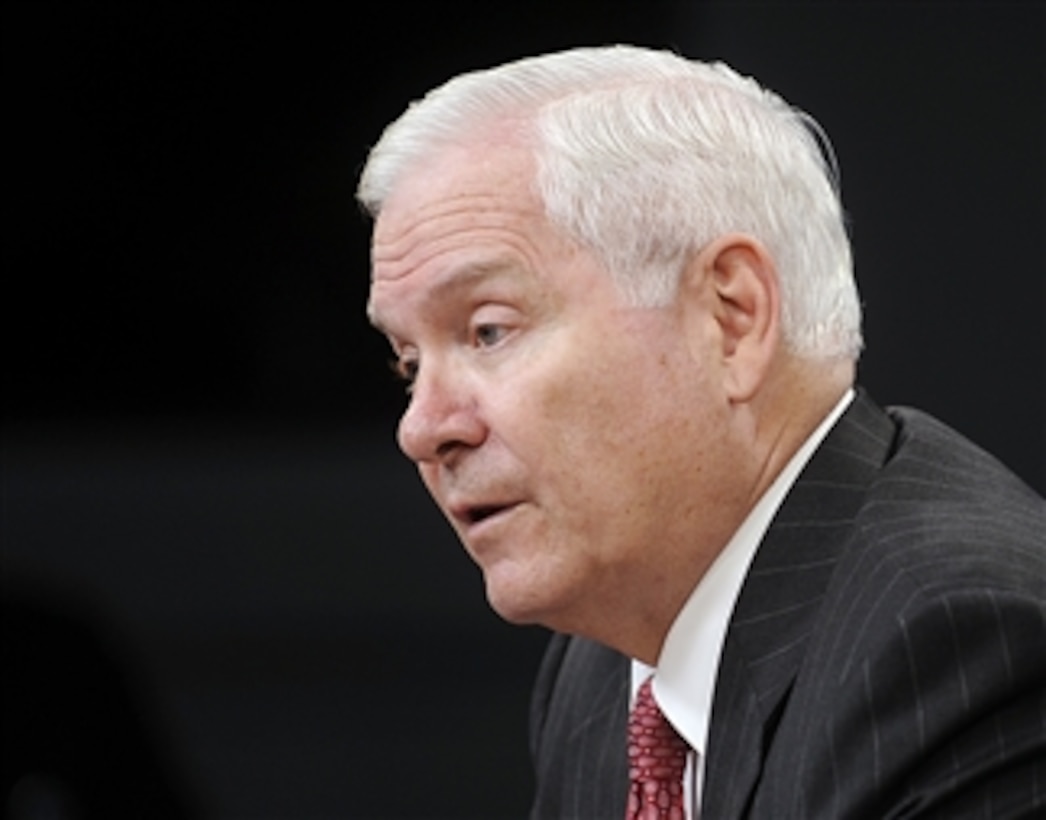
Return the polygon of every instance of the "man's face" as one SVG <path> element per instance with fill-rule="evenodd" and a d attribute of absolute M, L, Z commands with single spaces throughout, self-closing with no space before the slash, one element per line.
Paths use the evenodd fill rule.
<path fill-rule="evenodd" d="M 521 149 L 485 143 L 446 152 L 398 186 L 375 224 L 370 314 L 392 343 L 401 371 L 411 380 L 409 404 L 398 428 L 399 445 L 418 465 L 424 483 L 483 572 L 490 604 L 505 618 L 586 634 L 609 612 L 633 603 L 638 590 L 671 583 L 655 559 L 660 552 L 672 557 L 701 534 L 714 512 L 721 415 L 699 330 L 684 334 L 679 307 L 637 308 L 628 306 L 594 255 L 574 245 L 547 223 L 530 188 L 533 160 Z"/>

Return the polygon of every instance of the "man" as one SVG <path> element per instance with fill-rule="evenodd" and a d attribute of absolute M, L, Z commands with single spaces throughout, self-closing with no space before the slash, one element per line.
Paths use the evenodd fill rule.
<path fill-rule="evenodd" d="M 491 606 L 511 622 L 544 624 L 555 632 L 535 690 L 531 728 L 537 783 L 533 817 L 623 817 L 784 818 L 1025 816 L 1046 801 L 1044 502 L 995 461 L 926 415 L 910 410 L 883 411 L 853 385 L 860 340 L 860 313 L 840 202 L 812 120 L 729 68 L 636 48 L 574 49 L 460 77 L 429 94 L 386 130 L 364 168 L 358 197 L 375 217 L 370 318 L 387 335 L 411 394 L 398 440 L 482 572 Z M 629 739 L 631 703 L 636 702 L 634 728 L 649 722 L 648 736 Z M 679 755 L 676 771 L 656 762 Z"/>

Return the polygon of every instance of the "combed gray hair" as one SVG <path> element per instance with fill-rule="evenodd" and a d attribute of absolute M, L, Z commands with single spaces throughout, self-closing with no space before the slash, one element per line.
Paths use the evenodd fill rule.
<path fill-rule="evenodd" d="M 782 332 L 789 349 L 805 358 L 858 358 L 861 346 L 861 315 L 833 157 L 827 138 L 811 117 L 724 64 L 706 64 L 666 52 L 627 46 L 576 49 L 522 60 L 456 77 L 416 102 L 385 130 L 363 169 L 357 196 L 374 217 L 402 175 L 447 146 L 464 142 L 476 131 L 502 121 L 517 121 L 533 149 L 538 168 L 534 185 L 551 223 L 598 255 L 627 297 L 637 305 L 665 304 L 672 298 L 688 256 L 721 235 L 740 231 L 762 241 L 777 264 L 782 296 Z"/>

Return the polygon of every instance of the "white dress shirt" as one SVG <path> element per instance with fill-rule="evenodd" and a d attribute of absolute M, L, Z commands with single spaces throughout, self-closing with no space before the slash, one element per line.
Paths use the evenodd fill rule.
<path fill-rule="evenodd" d="M 850 389 L 797 451 L 751 511 L 691 594 L 670 627 L 655 669 L 637 660 L 632 660 L 632 698 L 644 680 L 652 674 L 654 695 L 664 714 L 692 749 L 685 777 L 686 799 L 690 817 L 696 816 L 700 801 L 711 708 L 721 651 L 729 621 L 750 563 L 778 508 L 813 453 L 855 396 Z"/>

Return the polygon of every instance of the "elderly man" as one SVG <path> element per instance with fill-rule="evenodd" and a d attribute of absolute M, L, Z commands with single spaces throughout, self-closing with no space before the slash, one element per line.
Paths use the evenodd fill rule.
<path fill-rule="evenodd" d="M 1044 612 L 1046 504 L 993 459 L 923 413 L 879 407 L 854 385 L 861 316 L 842 211 L 822 134 L 810 118 L 724 65 L 705 65 L 666 53 L 622 47 L 571 50 L 462 76 L 433 91 L 386 130 L 364 168 L 358 195 L 375 219 L 369 316 L 389 340 L 410 394 L 398 441 L 484 575 L 488 601 L 505 619 L 555 630 L 535 691 L 531 727 L 537 783 L 533 817 L 1021 817 L 1046 799 L 1043 691 L 1046 675 Z"/>

